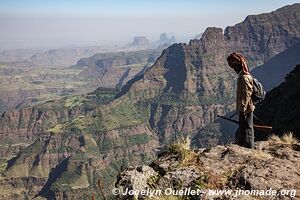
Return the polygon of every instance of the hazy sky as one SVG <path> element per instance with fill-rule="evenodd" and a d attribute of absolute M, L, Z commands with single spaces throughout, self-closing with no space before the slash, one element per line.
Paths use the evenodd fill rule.
<path fill-rule="evenodd" d="M 140 35 L 145 35 L 151 40 L 157 40 L 160 33 L 164 32 L 174 34 L 179 41 L 198 34 L 202 32 L 209 26 L 215 26 L 224 28 L 229 25 L 233 25 L 244 20 L 247 15 L 272 11 L 285 5 L 296 3 L 298 1 L 287 0 L 205 0 L 106 0 L 0 0 L 0 47 L 3 48 L 51 47 L 69 45 L 88 45 L 110 43 L 118 44 L 131 42 L 133 36 Z"/>

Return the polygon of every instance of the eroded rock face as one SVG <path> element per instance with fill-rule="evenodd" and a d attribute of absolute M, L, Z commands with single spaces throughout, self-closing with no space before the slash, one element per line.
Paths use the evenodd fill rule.
<path fill-rule="evenodd" d="M 151 50 L 144 50 L 127 52 L 105 53 L 99 53 L 87 58 L 80 59 L 74 67 L 79 68 L 85 67 L 82 71 L 78 76 L 79 79 L 83 78 L 91 80 L 100 87 L 111 87 L 111 88 L 123 86 L 125 83 L 139 73 L 143 73 L 146 68 L 153 64 L 160 54 L 163 49 L 155 49 Z"/>
<path fill-rule="evenodd" d="M 59 94 L 68 93 L 72 93 L 73 91 L 72 89 L 60 88 L 47 88 L 45 89 L 25 89 L 7 90 L 1 91 L 0 95 L 1 103 L 6 106 L 4 110 L 11 110 L 19 106 L 21 105 L 19 104 L 25 103 L 26 100 L 30 102 L 30 100 L 35 101 L 34 97 L 47 93 L 55 93 L 61 95 Z M 2 109 L 0 112 L 2 114 Z M 10 83 L 13 84 L 15 83 Z"/>
<path fill-rule="evenodd" d="M 285 189 L 290 190 L 300 190 L 300 176 L 298 172 L 300 165 L 300 152 L 283 145 L 273 146 L 274 144 L 267 142 L 261 142 L 256 144 L 257 149 L 253 150 L 235 145 L 219 146 L 207 149 L 199 149 L 189 152 L 184 157 L 181 152 L 165 152 L 159 155 L 157 159 L 147 166 L 130 167 L 121 172 L 116 183 L 116 187 L 120 189 L 122 194 L 126 189 L 133 190 L 164 189 L 171 187 L 174 189 L 196 188 L 204 190 L 211 189 L 224 189 L 263 190 L 267 190 L 271 188 L 278 191 Z M 209 196 L 205 194 L 202 199 L 235 199 L 234 197 L 216 196 Z M 120 195 L 120 199 L 133 199 L 133 195 Z M 257 199 L 252 196 L 239 196 L 238 199 Z M 269 199 L 271 196 L 261 196 L 262 199 Z M 281 199 L 285 197 L 275 196 L 274 199 Z M 147 196 L 139 195 L 139 198 L 143 199 Z M 139 181 L 142 176 L 142 180 L 146 179 L 147 181 Z M 300 198 L 297 193 L 295 198 Z"/>
<path fill-rule="evenodd" d="M 0 119 L 1 129 L 0 133 L 1 143 L 1 156 L 8 157 L 12 155 L 16 148 L 28 145 L 35 141 L 38 137 L 46 133 L 48 129 L 60 123 L 64 123 L 71 120 L 84 113 L 82 107 L 78 107 L 71 109 L 67 108 L 60 104 L 55 104 L 48 103 L 35 107 L 30 108 L 25 108 L 18 110 L 3 113 Z"/>
<path fill-rule="evenodd" d="M 284 82 L 269 92 L 267 94 L 265 99 L 262 103 L 257 109 L 255 114 L 260 118 L 266 122 L 264 123 L 270 124 L 273 128 L 274 133 L 281 135 L 287 131 L 292 131 L 297 138 L 300 139 L 300 107 L 299 102 L 300 92 L 299 88 L 300 72 L 300 65 L 297 65 L 286 77 Z M 263 139 L 264 135 L 257 134 L 257 138 Z"/>

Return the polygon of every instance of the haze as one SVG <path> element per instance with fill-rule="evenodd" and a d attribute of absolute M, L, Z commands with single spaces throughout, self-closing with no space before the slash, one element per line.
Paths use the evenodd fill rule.
<path fill-rule="evenodd" d="M 240 1 L 234 0 L 220 1 L 212 0 L 208 1 L 194 0 L 154 0 L 150 1 L 134 0 L 116 0 L 112 1 L 90 0 L 54 0 L 50 1 L 40 0 L 9 0 L 5 1 L 0 1 L 0 43 L 1 49 L 28 48 L 36 48 L 59 47 L 70 45 L 122 45 L 130 42 L 133 36 L 141 35 L 146 36 L 151 40 L 157 40 L 162 32 L 170 33 L 176 36 L 177 41 L 185 41 L 202 32 L 209 26 L 214 26 L 224 28 L 229 25 L 233 25 L 243 20 L 247 15 L 268 12 L 276 9 L 285 5 L 296 3 L 298 1 L 284 0 L 264 0 Z"/>

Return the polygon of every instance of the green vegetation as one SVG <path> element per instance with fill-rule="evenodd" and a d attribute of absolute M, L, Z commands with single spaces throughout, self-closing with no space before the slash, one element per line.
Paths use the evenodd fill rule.
<path fill-rule="evenodd" d="M 73 150 L 71 147 L 67 146 L 60 146 L 57 148 L 53 148 L 49 149 L 49 153 L 61 153 L 68 152 L 72 152 Z"/>
<path fill-rule="evenodd" d="M 200 162 L 198 154 L 197 154 L 192 150 L 191 149 L 191 140 L 189 136 L 185 136 L 187 137 L 180 137 L 179 139 L 169 146 L 168 151 L 173 154 L 177 154 L 180 155 L 181 159 L 180 165 L 182 166 L 186 166 L 195 165 L 199 167 L 202 166 L 202 163 Z"/>
<path fill-rule="evenodd" d="M 100 145 L 101 150 L 106 151 L 116 148 L 126 148 L 131 146 L 138 145 L 147 144 L 152 138 L 148 134 L 144 133 L 140 134 L 127 136 L 126 135 L 119 137 L 115 139 L 111 139 L 107 138 L 103 140 L 102 144 Z"/>
<path fill-rule="evenodd" d="M 154 98 L 151 102 L 154 103 L 162 104 L 167 105 L 183 105 L 187 106 L 192 105 L 206 105 L 221 104 L 225 104 L 227 105 L 234 102 L 235 98 L 233 94 L 229 93 L 226 93 L 222 95 L 218 93 L 208 96 L 199 96 L 195 93 L 189 93 L 183 96 L 172 92 L 168 92 Z"/>
<path fill-rule="evenodd" d="M 51 190 L 57 191 L 58 190 L 66 190 L 84 188 L 89 187 L 90 183 L 89 185 L 88 177 L 84 170 L 84 163 L 80 163 L 82 164 L 78 166 L 76 162 L 74 163 L 72 163 L 73 159 L 69 160 L 68 159 L 67 170 L 63 172 L 63 173 L 55 183 L 51 186 Z"/>
<path fill-rule="evenodd" d="M 83 135 L 84 143 L 84 148 L 85 148 L 84 150 L 87 155 L 94 156 L 99 154 L 100 152 L 99 147 L 98 149 L 97 143 L 91 135 L 86 133 L 86 134 Z"/>
<path fill-rule="evenodd" d="M 48 132 L 55 133 L 56 134 L 64 132 L 63 131 L 63 124 L 58 124 L 53 127 L 47 130 Z"/>
<path fill-rule="evenodd" d="M 77 106 L 81 106 L 83 103 L 84 98 L 81 96 L 72 96 L 74 97 L 70 97 L 66 99 L 65 103 L 65 107 L 72 108 Z"/>
<path fill-rule="evenodd" d="M 202 133 L 200 135 L 204 137 L 219 138 L 221 135 L 220 127 L 221 128 L 219 123 L 211 123 L 209 124 L 199 131 Z"/>
<path fill-rule="evenodd" d="M 1 157 L 0 164 L 0 178 L 3 172 L 5 172 L 8 164 L 8 160 L 10 159 L 2 158 Z"/>
<path fill-rule="evenodd" d="M 144 123 L 147 119 L 149 115 L 149 112 L 147 108 L 143 108 L 142 106 L 136 105 L 131 102 L 127 101 L 123 103 L 115 106 L 109 109 L 105 110 L 103 114 L 104 122 L 103 121 L 106 130 L 110 130 L 133 126 Z"/>
<path fill-rule="evenodd" d="M 155 103 L 162 103 L 166 105 L 186 104 L 186 102 L 175 93 L 171 92 L 166 92 L 168 93 L 164 93 L 160 96 L 156 97 L 153 101 Z"/>
<path fill-rule="evenodd" d="M 44 66 L 38 67 L 40 66 L 26 66 L 22 67 L 9 64 L 1 67 L 2 72 L 0 75 L 1 90 L 14 90 L 18 89 L 27 90 L 37 89 L 54 88 L 79 88 L 77 87 L 82 86 L 87 83 L 84 81 L 80 81 L 78 82 L 74 81 L 77 75 L 80 73 L 81 69 L 76 69 L 64 67 L 50 68 Z"/>
<path fill-rule="evenodd" d="M 235 100 L 235 99 L 234 95 L 230 93 L 230 94 L 227 93 L 223 95 L 221 95 L 217 93 L 218 94 L 207 96 L 209 97 L 203 97 L 199 98 L 198 103 L 200 105 L 208 105 L 219 104 L 228 105 L 234 102 Z"/>

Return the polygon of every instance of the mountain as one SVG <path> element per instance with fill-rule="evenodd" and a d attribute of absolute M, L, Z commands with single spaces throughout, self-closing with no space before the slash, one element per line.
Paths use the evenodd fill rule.
<path fill-rule="evenodd" d="M 160 36 L 159 42 L 162 43 L 170 43 L 171 44 L 176 42 L 175 37 L 176 36 L 170 36 L 169 39 L 166 33 L 162 33 Z"/>
<path fill-rule="evenodd" d="M 114 50 L 112 49 L 99 46 L 90 46 L 88 47 L 71 47 L 61 48 L 46 50 L 40 50 L 22 49 L 10 50 L 4 51 L 0 53 L 0 62 L 11 62 L 22 61 L 31 62 L 39 66 L 67 66 L 74 65 L 80 58 L 90 56 L 96 53 L 110 51 Z"/>
<path fill-rule="evenodd" d="M 175 36 L 170 36 L 168 37 L 167 33 L 161 33 L 160 36 L 159 40 L 152 43 L 154 44 L 151 44 L 157 47 L 165 46 L 169 46 L 175 43 L 176 41 Z"/>
<path fill-rule="evenodd" d="M 128 45 L 137 46 L 142 46 L 149 45 L 149 40 L 145 37 L 147 36 L 136 36 L 133 38 L 133 42 Z"/>
<path fill-rule="evenodd" d="M 286 77 L 284 82 L 277 87 L 268 92 L 265 99 L 262 103 L 257 109 L 255 113 L 258 117 L 262 119 L 265 123 L 273 127 L 273 132 L 279 135 L 283 135 L 285 132 L 292 131 L 297 138 L 300 139 L 300 93 L 300 86 L 299 82 L 300 78 L 300 65 L 297 65 L 295 69 L 290 72 Z M 259 134 L 257 138 L 262 138 Z"/>
<path fill-rule="evenodd" d="M 296 44 L 275 56 L 262 65 L 257 67 L 251 71 L 251 74 L 255 77 L 263 84 L 264 88 L 268 91 L 277 86 L 284 81 L 285 76 L 291 71 L 294 69 L 294 66 L 300 63 L 300 43 L 296 43 Z"/>
<path fill-rule="evenodd" d="M 42 52 L 42 50 L 24 49 L 18 49 L 14 50 L 10 50 L 2 51 L 0 54 L 0 61 L 3 62 L 9 62 L 22 61 L 26 60 L 32 56 L 34 55 Z"/>
<path fill-rule="evenodd" d="M 151 50 L 143 50 L 126 52 L 106 53 L 99 53 L 87 58 L 83 58 L 79 60 L 75 66 L 71 66 L 74 68 L 81 68 L 83 69 L 78 76 L 78 79 L 91 80 L 97 84 L 101 87 L 108 87 L 112 88 L 116 87 L 120 87 L 136 75 L 143 72 L 146 68 L 153 64 L 162 51 L 161 49 L 155 49 Z"/>
<path fill-rule="evenodd" d="M 108 48 L 95 46 L 96 47 L 85 47 L 69 48 L 53 49 L 39 53 L 33 55 L 28 59 L 32 62 L 38 65 L 43 66 L 67 66 L 74 65 L 80 58 L 90 56 L 96 53 L 103 52 L 107 51 L 107 49 Z"/>
<path fill-rule="evenodd" d="M 268 60 L 279 53 L 291 47 L 299 42 L 300 35 L 299 18 L 300 20 L 299 10 L 300 4 L 284 7 L 273 12 L 254 16 L 248 16 L 245 21 L 234 26 L 226 28 L 223 35 L 223 30 L 219 28 L 208 28 L 203 34 L 200 40 L 191 40 L 189 44 L 175 44 L 165 50 L 155 64 L 142 75 L 131 80 L 122 89 L 119 95 L 120 99 L 124 99 L 129 98 L 133 101 L 140 101 L 152 99 L 157 99 L 151 106 L 150 126 L 159 133 L 163 141 L 167 141 L 179 132 L 196 132 L 194 139 L 196 145 L 206 144 L 214 145 L 218 142 L 219 132 L 218 124 L 212 125 L 218 114 L 222 115 L 234 110 L 234 105 L 235 83 L 236 75 L 228 66 L 226 58 L 231 52 L 236 51 L 243 53 L 248 59 L 249 64 L 252 69 Z M 207 125 L 208 132 L 200 130 Z M 183 106 L 185 112 L 179 112 Z M 152 121 L 152 118 L 157 120 Z"/>
<path fill-rule="evenodd" d="M 279 53 L 293 46 L 300 41 L 299 13 L 300 3 L 278 9 L 274 12 L 253 16 L 249 16 L 242 22 L 234 26 L 225 28 L 224 34 L 222 28 L 208 28 L 199 40 L 192 40 L 187 44 L 175 44 L 164 50 L 154 64 L 143 73 L 133 78 L 120 91 L 100 88 L 93 93 L 68 97 L 58 100 L 47 102 L 34 107 L 28 107 L 10 112 L 5 112 L 0 119 L 0 129 L 2 166 L 0 187 L 3 192 L 2 198 L 24 199 L 30 197 L 43 197 L 49 199 L 59 198 L 70 199 L 83 199 L 94 194 L 96 198 L 100 198 L 101 192 L 97 185 L 98 180 L 103 181 L 105 194 L 109 194 L 115 178 L 121 167 L 154 160 L 156 154 L 182 135 L 200 136 L 196 143 L 206 145 L 214 145 L 219 141 L 215 131 L 216 127 L 212 126 L 207 130 L 206 134 L 200 135 L 200 130 L 213 122 L 218 114 L 225 114 L 230 112 L 234 109 L 235 73 L 227 66 L 226 59 L 227 55 L 233 51 L 239 51 L 246 55 L 252 69 L 264 63 Z"/>
<path fill-rule="evenodd" d="M 299 151 L 300 143 L 292 145 L 275 143 L 272 141 L 264 141 L 256 144 L 256 149 L 250 149 L 235 145 L 218 146 L 210 148 L 196 149 L 193 150 L 189 149 L 186 143 L 171 145 L 168 150 L 158 155 L 156 159 L 147 165 L 130 166 L 118 174 L 116 185 L 118 191 L 117 198 L 122 200 L 141 199 L 198 199 L 200 198 L 205 200 L 210 199 L 214 200 L 221 199 L 237 199 L 248 200 L 277 198 L 284 199 L 298 199 L 300 196 L 297 192 L 300 188 L 299 182 L 300 178 L 298 171 L 300 160 L 300 153 Z M 248 195 L 243 194 L 246 190 L 251 191 L 259 191 L 258 194 Z M 261 193 L 262 190 L 269 191 L 272 184 L 271 190 L 277 191 L 275 194 Z M 222 193 L 216 192 L 222 190 L 228 191 L 232 190 L 232 193 Z M 277 193 L 282 190 L 290 190 L 288 194 L 281 193 Z M 129 190 L 136 191 L 135 193 L 125 192 Z M 137 191 L 145 191 L 143 196 L 143 193 Z M 158 193 L 155 191 L 162 191 Z M 194 194 L 190 191 L 193 190 Z"/>

